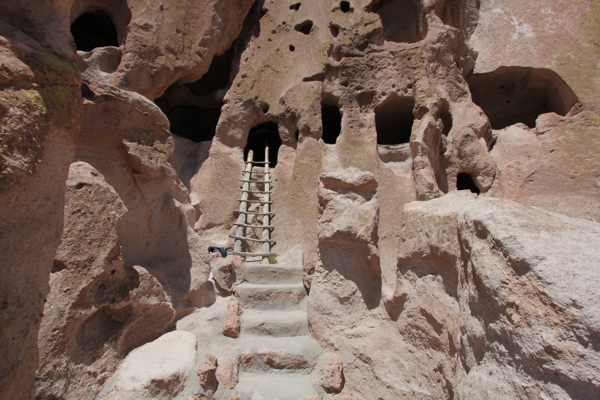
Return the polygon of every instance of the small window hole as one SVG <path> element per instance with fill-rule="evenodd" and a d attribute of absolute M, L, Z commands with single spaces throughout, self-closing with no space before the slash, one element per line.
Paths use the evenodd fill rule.
<path fill-rule="evenodd" d="M 313 22 L 309 20 L 308 20 L 296 25 L 294 28 L 297 31 L 302 33 L 306 35 L 310 34 L 311 31 L 313 26 Z"/>
<path fill-rule="evenodd" d="M 469 190 L 473 193 L 480 194 L 480 190 L 476 185 L 474 181 L 471 176 L 467 173 L 459 173 L 457 176 L 457 180 L 456 182 L 457 186 L 457 190 Z"/>

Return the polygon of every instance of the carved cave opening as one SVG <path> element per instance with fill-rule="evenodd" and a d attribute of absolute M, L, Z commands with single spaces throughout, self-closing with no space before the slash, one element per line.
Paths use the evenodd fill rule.
<path fill-rule="evenodd" d="M 480 194 L 480 190 L 475 183 L 471 176 L 467 173 L 462 172 L 464 173 L 459 173 L 457 176 L 456 184 L 457 186 L 457 190 L 469 190 L 473 193 Z"/>
<path fill-rule="evenodd" d="M 519 122 L 524 124 L 531 128 L 535 127 L 537 117 L 542 114 L 552 112 L 564 117 L 578 101 L 577 97 L 568 85 L 554 72 L 548 69 L 540 69 L 524 67 L 501 67 L 491 72 L 471 75 L 467 80 L 471 91 L 473 102 L 480 106 L 488 117 L 493 129 L 501 129 Z"/>
<path fill-rule="evenodd" d="M 98 47 L 104 47 L 111 46 L 118 47 L 118 32 L 111 16 L 107 12 L 98 10 L 99 11 L 87 12 L 82 14 L 71 24 L 70 31 L 75 41 L 76 49 L 82 51 L 88 52 Z"/>
<path fill-rule="evenodd" d="M 383 28 L 383 35 L 385 40 L 394 42 L 411 43 L 415 43 L 419 41 L 419 10 L 417 4 L 411 0 L 381 0 L 372 6 L 371 11 L 376 13 L 381 17 Z"/>
<path fill-rule="evenodd" d="M 395 98 L 394 100 L 388 101 L 375 108 L 375 119 L 377 135 L 377 144 L 382 145 L 392 145 L 406 143 L 410 141 L 414 117 L 413 111 L 415 102 L 413 98 Z"/>
<path fill-rule="evenodd" d="M 323 126 L 322 140 L 327 144 L 335 144 L 341 132 L 342 115 L 336 102 L 330 101 L 323 101 L 321 106 L 322 128 Z"/>
<path fill-rule="evenodd" d="M 244 149 L 244 159 L 247 160 L 249 150 L 253 150 L 253 161 L 265 161 L 265 144 L 267 144 L 269 148 L 269 166 L 274 169 L 277 164 L 277 158 L 279 149 L 282 143 L 279 133 L 277 122 L 266 122 L 253 127 L 250 131 L 248 135 L 247 143 Z"/>

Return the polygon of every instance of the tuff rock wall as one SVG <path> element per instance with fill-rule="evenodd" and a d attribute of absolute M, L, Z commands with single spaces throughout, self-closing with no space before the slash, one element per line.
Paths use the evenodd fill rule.
<path fill-rule="evenodd" d="M 600 1 L 589 0 L 553 2 L 476 0 L 298 0 L 206 0 L 195 2 L 120 0 L 5 1 L 0 6 L 0 262 L 0 395 L 4 398 L 95 398 L 129 351 L 173 329 L 177 320 L 216 301 L 205 247 L 216 244 L 231 248 L 244 150 L 254 126 L 276 122 L 281 141 L 274 176 L 274 236 L 278 261 L 303 265 L 309 298 L 310 333 L 322 346 L 343 358 L 344 386 L 341 398 L 595 398 L 600 393 L 598 347 L 600 240 L 600 188 L 598 82 Z M 100 11 L 110 16 L 116 32 L 116 44 L 78 52 L 69 28 L 82 13 Z M 190 392 L 196 368 L 178 370 L 177 384 L 160 388 L 162 397 Z M 328 113 L 339 112 L 339 136 L 331 141 Z M 198 363 L 221 341 L 197 343 Z M 405 139 L 385 137 L 390 128 L 405 131 Z M 189 135 L 190 124 L 203 126 L 200 136 Z"/>

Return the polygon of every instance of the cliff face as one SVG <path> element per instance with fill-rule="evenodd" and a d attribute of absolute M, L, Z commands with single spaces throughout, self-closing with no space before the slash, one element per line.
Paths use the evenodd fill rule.
<path fill-rule="evenodd" d="M 344 375 L 334 384 L 321 384 L 320 398 L 594 398 L 600 394 L 598 345 L 600 242 L 600 152 L 598 0 L 560 1 L 549 5 L 539 1 L 413 0 L 292 1 L 255 0 L 150 1 L 128 0 L 62 0 L 58 1 L 6 1 L 0 5 L 0 313 L 0 395 L 9 398 L 73 398 L 118 397 L 120 388 L 136 398 L 152 396 L 154 384 L 162 396 L 234 395 L 239 367 L 243 375 L 244 358 L 231 349 L 238 342 L 220 333 L 226 312 L 220 301 L 230 293 L 215 293 L 207 246 L 233 247 L 242 168 L 249 149 L 260 162 L 266 141 L 271 149 L 273 232 L 278 263 L 302 266 L 307 293 L 309 333 L 335 362 L 315 369 Z M 178 368 L 176 378 L 163 377 L 139 391 L 123 377 L 142 369 L 143 351 L 159 352 L 177 343 L 166 336 L 122 362 L 131 351 L 175 328 L 195 333 L 197 343 L 182 333 L 196 360 Z M 200 385 L 194 371 L 204 363 L 217 371 L 218 384 Z M 262 224 L 257 215 L 247 224 Z"/>

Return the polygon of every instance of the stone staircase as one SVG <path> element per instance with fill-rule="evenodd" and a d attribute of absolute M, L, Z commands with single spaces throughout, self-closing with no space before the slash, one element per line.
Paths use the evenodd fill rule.
<path fill-rule="evenodd" d="M 245 263 L 245 282 L 235 287 L 235 292 L 243 309 L 240 334 L 236 348 L 240 352 L 239 381 L 236 387 L 229 393 L 239 395 L 244 399 L 259 398 L 283 400 L 314 399 L 323 398 L 321 389 L 311 374 L 324 350 L 308 335 L 307 303 L 308 299 L 302 281 L 302 268 L 298 266 L 271 264 Z"/>

